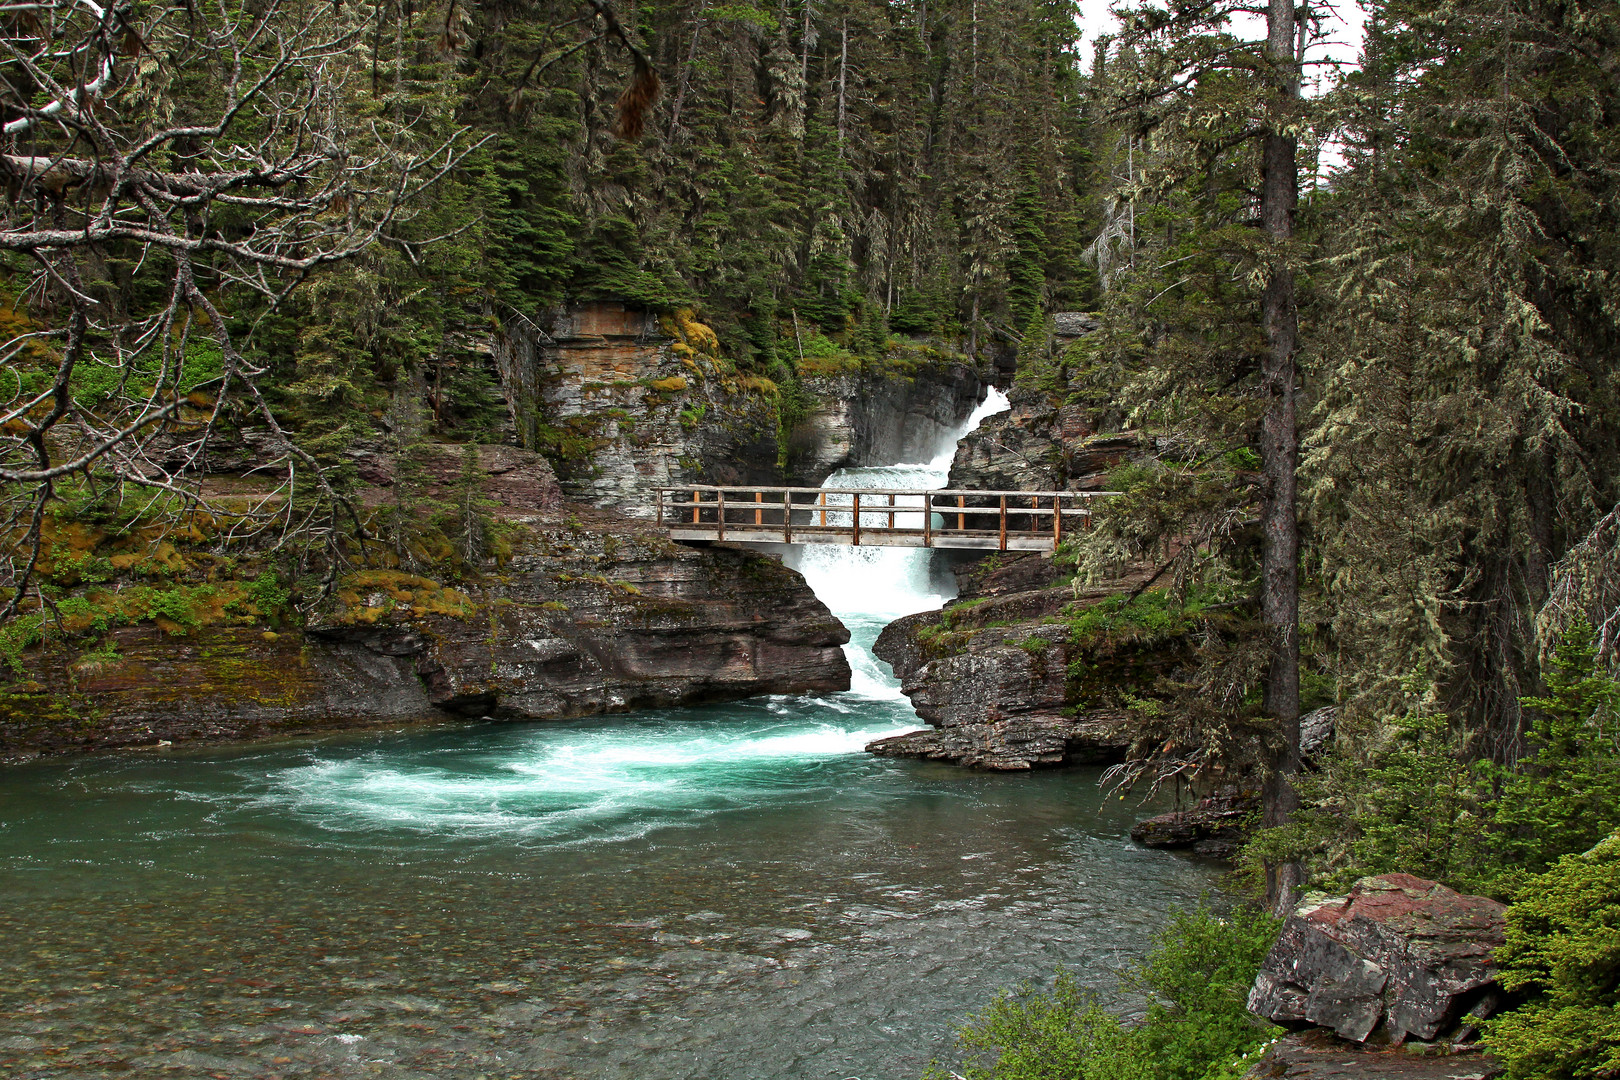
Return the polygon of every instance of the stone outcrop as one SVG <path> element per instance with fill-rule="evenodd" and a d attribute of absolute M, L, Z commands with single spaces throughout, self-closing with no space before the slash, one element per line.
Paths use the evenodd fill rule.
<path fill-rule="evenodd" d="M 1214 858 L 1232 858 L 1245 841 L 1260 808 L 1260 801 L 1256 796 L 1228 788 L 1202 799 L 1192 809 L 1168 812 L 1139 822 L 1130 830 L 1133 841 L 1147 847 L 1190 850 L 1195 855 Z"/>
<path fill-rule="evenodd" d="M 938 731 L 918 731 L 874 741 L 865 750 L 878 755 L 943 761 L 957 765 L 1000 771 L 1021 771 L 1043 766 L 1111 762 L 1119 759 L 1131 740 L 1128 719 L 1123 713 L 1094 712 L 1075 719 L 1055 713 L 1029 713 L 970 723 L 942 723 Z"/>
<path fill-rule="evenodd" d="M 815 404 L 809 417 L 789 434 L 789 467 L 795 478 L 816 485 L 838 468 L 927 461 L 965 421 L 986 392 L 982 370 L 961 361 L 939 360 L 910 372 L 870 372 L 806 377 L 803 386 Z"/>
<path fill-rule="evenodd" d="M 814 408 L 788 432 L 781 431 L 778 387 L 769 380 L 739 372 L 721 356 L 713 332 L 683 311 L 661 319 L 618 302 L 598 301 L 553 315 L 544 327 L 528 320 L 511 320 L 493 342 L 493 354 L 520 443 L 544 451 L 554 462 L 569 499 L 642 517 L 653 515 L 653 489 L 690 483 L 730 485 L 796 483 L 814 486 L 838 468 L 910 460 L 927 454 L 970 413 L 985 391 L 982 368 L 945 354 L 923 363 L 804 378 L 804 389 Z"/>
<path fill-rule="evenodd" d="M 1472 1034 L 1466 1016 L 1488 1017 L 1501 1003 L 1492 953 L 1504 940 L 1504 905 L 1487 898 L 1460 894 L 1437 883 L 1401 873 L 1361 879 L 1346 896 L 1307 902 L 1294 911 L 1260 970 L 1247 1004 L 1251 1012 L 1285 1026 L 1315 1025 L 1331 1029 L 1343 1039 L 1364 1043 L 1376 1033 L 1392 1042 L 1449 1038 L 1464 1042 Z"/>
<path fill-rule="evenodd" d="M 1371 1046 L 1345 1042 L 1326 1032 L 1318 1031 L 1287 1035 L 1271 1046 L 1246 1075 L 1246 1080 L 1494 1080 L 1506 1072 L 1498 1060 L 1476 1049 L 1455 1053 L 1413 1053 L 1403 1047 Z"/>
<path fill-rule="evenodd" d="M 1300 718 L 1301 740 L 1301 754 L 1308 761 L 1318 759 L 1332 749 L 1336 735 L 1336 726 L 1338 710 L 1336 706 L 1326 706 L 1311 711 Z"/>
<path fill-rule="evenodd" d="M 460 716 L 537 720 L 759 695 L 846 689 L 850 673 L 841 648 L 848 634 L 795 573 L 772 559 L 722 547 L 687 549 L 627 519 L 581 509 L 567 520 L 536 518 L 509 522 L 517 534 L 509 559 L 452 586 L 400 571 L 366 570 L 341 580 L 333 597 L 305 627 L 271 627 L 261 620 L 228 616 L 192 628 L 148 622 L 108 630 L 96 655 L 60 647 L 27 655 L 27 676 L 0 686 L 0 758 L 202 739 L 239 739 L 279 733 Z"/>
<path fill-rule="evenodd" d="M 1129 715 L 1121 709 L 1075 707 L 1069 675 L 1072 648 L 1067 624 L 1048 620 L 1077 600 L 1073 587 L 1055 583 L 1059 573 L 1049 560 L 1032 554 L 986 560 L 960 570 L 961 590 L 958 600 L 943 610 L 910 616 L 886 627 L 873 648 L 876 655 L 890 663 L 919 716 L 933 727 L 876 741 L 866 747 L 874 754 L 922 758 L 999 771 L 1122 760 L 1135 735 Z"/>
<path fill-rule="evenodd" d="M 1067 401 L 1061 359 L 1046 378 L 1023 372 L 1008 393 L 1010 409 L 987 419 L 959 443 L 951 468 L 948 487 L 987 490 L 1105 490 L 1108 471 L 1146 450 L 1137 432 L 1099 430 L 1097 409 Z M 1054 344 L 1060 353 L 1100 326 L 1096 317 L 1085 313 L 1065 312 L 1054 316 Z"/>
<path fill-rule="evenodd" d="M 948 487 L 989 490 L 1107 490 L 1107 472 L 1141 451 L 1140 439 L 1134 432 L 1098 433 L 1092 429 L 1089 410 L 1080 405 L 1053 406 L 1046 394 L 1016 387 L 1009 395 L 1010 409 L 990 417 L 959 442 L 949 475 Z"/>

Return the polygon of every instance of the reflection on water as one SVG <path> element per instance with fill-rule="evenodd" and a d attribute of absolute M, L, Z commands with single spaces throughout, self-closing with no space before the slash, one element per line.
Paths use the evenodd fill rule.
<path fill-rule="evenodd" d="M 1089 770 L 1006 778 L 870 757 L 856 751 L 866 729 L 836 720 L 784 721 L 795 702 L 769 701 L 613 721 L 468 728 L 211 753 L 125 756 L 11 769 L 5 776 L 0 843 L 0 1066 L 8 1076 L 106 1075 L 121 1068 L 183 1076 L 713 1078 L 912 1078 L 945 1047 L 954 1021 L 1001 986 L 1070 966 L 1101 987 L 1122 958 L 1139 953 L 1165 908 L 1213 884 L 1207 868 L 1128 844 L 1135 805 L 1101 799 Z M 587 765 L 592 745 L 611 760 Z"/>
<path fill-rule="evenodd" d="M 497 1077 L 651 1080 L 905 1080 L 946 1051 L 953 1025 L 1000 987 L 1070 967 L 1101 988 L 1124 959 L 1141 953 L 1166 908 L 1213 885 L 1211 869 L 1130 845 L 1126 832 L 1142 807 L 1101 798 L 1092 770 L 1003 777 L 864 755 L 866 741 L 915 726 L 914 713 L 869 645 L 887 620 L 941 602 L 924 551 L 816 547 L 799 557 L 808 579 L 851 628 L 852 691 L 825 697 L 775 698 L 590 721 L 474 726 L 207 750 L 116 755 L 0 771 L 0 1069 L 15 1077 Z M 943 483 L 943 465 L 845 473 L 829 484 L 915 486 Z"/>

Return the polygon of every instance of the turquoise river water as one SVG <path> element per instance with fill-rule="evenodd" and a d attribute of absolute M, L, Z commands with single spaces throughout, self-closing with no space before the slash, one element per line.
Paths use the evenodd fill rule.
<path fill-rule="evenodd" d="M 918 724 L 869 642 L 889 619 L 943 600 L 926 552 L 821 548 L 789 555 L 851 631 L 852 691 L 568 722 L 466 725 L 207 749 L 125 753 L 0 770 L 0 1073 L 9 1077 L 577 1078 L 581 1080 L 906 1080 L 951 1053 L 952 1029 L 1003 985 L 1048 978 L 1061 966 L 1106 989 L 1119 965 L 1141 953 L 1168 908 L 1215 886 L 1215 868 L 1129 843 L 1129 824 L 1155 808 L 1101 796 L 1094 769 L 1002 776 L 864 755 L 865 742 Z M 848 472 L 828 484 L 941 484 L 943 463 Z"/>

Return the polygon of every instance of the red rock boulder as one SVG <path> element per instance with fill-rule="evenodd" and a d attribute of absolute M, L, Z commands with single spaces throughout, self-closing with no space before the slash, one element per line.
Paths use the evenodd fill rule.
<path fill-rule="evenodd" d="M 1259 1016 L 1290 1027 L 1314 1025 L 1330 1028 L 1343 1038 L 1362 1042 L 1381 1028 L 1392 1042 L 1414 1037 L 1428 1041 L 1452 1030 L 1465 1014 L 1488 1015 L 1499 1001 L 1493 953 L 1504 941 L 1504 905 L 1484 897 L 1465 895 L 1434 882 L 1401 873 L 1361 879 L 1346 896 L 1305 903 L 1290 917 L 1262 967 L 1249 997 L 1248 1008 Z"/>

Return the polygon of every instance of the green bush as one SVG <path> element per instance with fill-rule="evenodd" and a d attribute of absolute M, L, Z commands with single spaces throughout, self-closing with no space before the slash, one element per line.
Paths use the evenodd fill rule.
<path fill-rule="evenodd" d="M 958 1033 L 958 1047 L 967 1058 L 959 1075 L 965 1080 L 1222 1080 L 1242 1074 L 1245 1057 L 1267 1040 L 1270 1029 L 1246 1012 L 1246 997 L 1261 963 L 1275 939 L 1281 923 L 1262 911 L 1222 916 L 1202 905 L 1190 911 L 1174 913 L 1148 956 L 1123 972 L 1123 989 L 1148 999 L 1146 1015 L 1133 1025 L 1107 1009 L 1068 974 L 1060 972 L 1050 992 L 1027 987 L 1000 994 Z M 936 1066 L 926 1074 L 926 1080 L 944 1080 L 952 1075 Z"/>
<path fill-rule="evenodd" d="M 1365 875 L 1399 871 L 1436 879 L 1462 891 L 1510 898 L 1528 876 L 1544 871 L 1563 855 L 1585 850 L 1620 824 L 1620 685 L 1598 667 L 1589 626 L 1577 625 L 1562 640 L 1547 674 L 1547 695 L 1524 699 L 1530 752 L 1509 768 L 1486 761 L 1469 762 L 1469 746 L 1446 713 L 1439 689 L 1416 677 L 1407 683 L 1407 708 L 1383 719 L 1378 732 L 1357 754 L 1332 757 L 1320 774 L 1300 776 L 1297 785 L 1305 805 L 1290 824 L 1259 833 L 1245 853 L 1250 860 L 1306 861 L 1320 886 L 1334 891 Z"/>
<path fill-rule="evenodd" d="M 1492 806 L 1494 845 L 1503 863 L 1499 892 L 1513 892 L 1525 876 L 1544 870 L 1561 856 L 1585 850 L 1620 826 L 1620 685 L 1598 667 L 1591 626 L 1577 622 L 1561 642 L 1547 676 L 1548 695 L 1524 699 L 1534 753 L 1521 760 L 1512 772 L 1484 765 L 1486 776 L 1501 794 Z"/>
<path fill-rule="evenodd" d="M 1525 1004 L 1487 1024 L 1486 1043 L 1508 1063 L 1510 1080 L 1606 1080 L 1620 1075 L 1620 832 L 1615 832 L 1588 852 L 1563 857 L 1550 871 L 1526 882 L 1507 914 L 1507 945 L 1497 953 L 1504 966 L 1502 983 L 1510 990 L 1531 995 Z"/>

